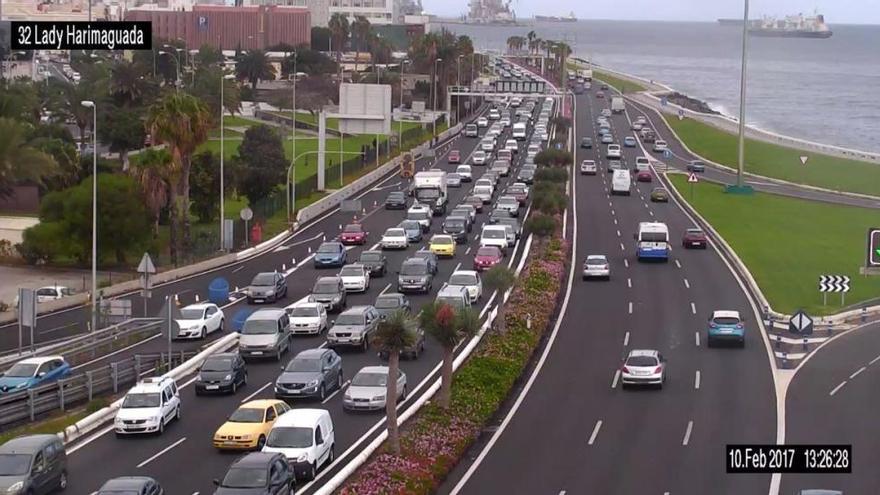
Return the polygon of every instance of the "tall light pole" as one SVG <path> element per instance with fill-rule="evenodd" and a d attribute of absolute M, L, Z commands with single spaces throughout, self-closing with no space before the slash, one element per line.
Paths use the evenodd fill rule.
<path fill-rule="evenodd" d="M 476 52 L 472 52 L 471 55 L 471 67 L 470 65 L 471 72 L 469 88 L 469 93 L 471 93 L 469 96 L 469 112 L 473 112 L 474 110 L 473 92 L 474 78 L 474 72 L 475 58 Z"/>
<path fill-rule="evenodd" d="M 97 268 L 97 152 L 97 132 L 96 105 L 94 101 L 81 101 L 82 107 L 91 108 L 93 112 L 93 125 L 92 129 L 93 145 L 93 168 L 92 227 L 92 260 L 91 283 L 91 332 L 97 331 L 97 278 L 96 274 Z"/>
<path fill-rule="evenodd" d="M 399 84 L 400 88 L 400 103 L 399 110 L 400 114 L 399 125 L 398 147 L 401 151 L 403 146 L 402 139 L 402 132 L 403 96 L 403 86 L 405 67 L 409 62 L 408 58 L 401 61 L 400 80 Z"/>
<path fill-rule="evenodd" d="M 291 134 L 292 144 L 292 158 L 290 168 L 292 171 L 292 180 L 289 173 L 287 184 L 287 194 L 288 204 L 291 205 L 291 192 L 293 195 L 294 200 L 292 203 L 295 210 L 295 186 L 296 176 L 295 172 L 296 150 L 296 138 L 295 134 L 297 113 L 296 112 L 296 94 L 297 60 L 297 52 L 294 51 L 292 86 L 292 126 Z M 288 207 L 287 215 L 288 225 L 290 225 L 292 220 L 292 209 Z M 291 187 L 291 179 L 294 183 Z"/>
<path fill-rule="evenodd" d="M 432 144 L 437 135 L 436 132 L 436 124 L 437 94 L 437 86 L 439 85 L 439 81 L 437 81 L 437 64 L 443 61 L 441 58 L 436 58 L 433 64 L 434 73 L 432 79 L 432 124 Z"/>
<path fill-rule="evenodd" d="M 220 81 L 221 85 L 220 92 L 220 141 L 221 145 L 220 158 L 220 250 L 224 252 L 226 235 L 225 228 L 225 188 L 224 157 L 225 153 L 224 140 L 224 124 L 225 104 L 224 89 L 226 80 L 234 78 L 235 76 L 223 74 Z"/>
<path fill-rule="evenodd" d="M 464 55 L 460 53 L 457 58 L 457 74 L 456 85 L 461 87 L 461 60 Z M 460 119 L 460 96 L 456 96 L 456 123 L 458 123 Z"/>
<path fill-rule="evenodd" d="M 179 56 L 172 52 L 164 50 L 160 50 L 159 53 L 161 55 L 169 55 L 175 61 L 176 67 L 176 74 L 175 87 L 176 91 L 179 91 L 180 81 L 180 63 Z M 166 48 L 172 48 L 171 46 L 165 45 Z"/>
<path fill-rule="evenodd" d="M 744 11 L 742 41 L 741 80 L 739 119 L 738 165 L 737 182 L 737 189 L 743 188 L 744 158 L 745 117 L 746 99 L 747 58 L 748 46 L 749 10 L 749 0 L 744 0 Z"/>

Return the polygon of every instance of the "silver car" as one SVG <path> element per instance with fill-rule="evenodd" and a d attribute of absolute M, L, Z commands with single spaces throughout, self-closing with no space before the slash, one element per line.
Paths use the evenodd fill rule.
<path fill-rule="evenodd" d="M 341 357 L 334 350 L 324 349 L 308 349 L 299 353 L 284 367 L 275 382 L 274 389 L 275 397 L 279 399 L 285 399 L 305 397 L 314 397 L 323 401 L 326 397 L 328 391 L 341 388 L 344 382 Z"/>
<path fill-rule="evenodd" d="M 659 388 L 662 388 L 666 377 L 666 359 L 656 350 L 631 350 L 621 369 L 620 377 L 622 388 L 632 385 L 655 385 Z"/>
<path fill-rule="evenodd" d="M 389 370 L 387 366 L 368 366 L 363 368 L 352 378 L 350 386 L 346 390 L 343 397 L 343 407 L 348 410 L 380 410 L 385 408 L 386 400 L 387 383 Z M 397 379 L 397 396 L 396 401 L 405 400 L 407 393 L 407 381 L 405 373 L 400 370 Z"/>
<path fill-rule="evenodd" d="M 338 318 L 332 322 L 332 326 L 327 335 L 327 348 L 346 347 L 355 347 L 365 351 L 369 348 L 370 340 L 378 324 L 379 314 L 373 306 L 355 306 L 340 314 Z"/>
<path fill-rule="evenodd" d="M 582 278 L 584 280 L 591 278 L 602 278 L 609 280 L 611 275 L 610 270 L 610 264 L 605 255 L 588 255 L 583 265 Z"/>

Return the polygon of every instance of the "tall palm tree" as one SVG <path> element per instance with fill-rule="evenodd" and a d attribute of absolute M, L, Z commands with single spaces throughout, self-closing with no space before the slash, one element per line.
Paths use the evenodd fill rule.
<path fill-rule="evenodd" d="M 535 42 L 538 38 L 537 35 L 534 30 L 532 30 L 527 33 L 526 38 L 528 43 L 528 47 L 530 54 L 535 48 Z"/>
<path fill-rule="evenodd" d="M 341 62 L 341 56 L 345 43 L 348 39 L 350 34 L 350 25 L 347 17 L 343 14 L 337 12 L 333 14 L 329 20 L 328 24 L 331 34 L 331 40 L 336 56 L 336 60 L 340 73 L 340 83 L 341 81 L 341 73 L 342 69 Z"/>
<path fill-rule="evenodd" d="M 175 183 L 178 170 L 174 168 L 173 161 L 167 149 L 150 148 L 137 156 L 137 160 L 132 160 L 129 171 L 141 187 L 146 205 L 152 216 L 154 228 L 153 235 L 154 239 L 158 237 L 159 227 L 159 220 L 162 209 L 169 205 L 170 184 Z M 177 232 L 171 232 L 175 237 Z"/>
<path fill-rule="evenodd" d="M 400 453 L 400 445 L 397 421 L 397 403 L 395 399 L 398 395 L 396 378 L 399 373 L 399 360 L 400 352 L 416 342 L 416 322 L 408 313 L 399 310 L 380 321 L 376 332 L 371 339 L 372 345 L 382 352 L 388 354 L 388 376 L 386 392 L 386 425 L 391 450 L 395 455 Z"/>
<path fill-rule="evenodd" d="M 0 117 L 0 198 L 7 197 L 12 194 L 13 186 L 21 182 L 30 182 L 38 185 L 42 184 L 44 179 L 50 177 L 56 172 L 57 166 L 55 159 L 50 155 L 31 147 L 27 138 L 28 131 L 26 125 L 10 118 Z"/>
<path fill-rule="evenodd" d="M 471 309 L 464 309 L 457 311 L 451 306 L 445 303 L 435 301 L 423 308 L 420 314 L 420 326 L 443 347 L 443 361 L 441 369 L 441 387 L 437 405 L 446 410 L 449 406 L 451 397 L 451 385 L 453 369 L 454 351 L 459 342 L 475 334 L 479 327 L 479 317 Z"/>
<path fill-rule="evenodd" d="M 147 78 L 148 73 L 146 69 L 143 65 L 132 63 L 125 61 L 118 61 L 111 66 L 110 73 L 110 94 L 117 98 L 124 107 L 129 107 L 140 100 L 145 96 L 149 89 L 150 82 Z"/>
<path fill-rule="evenodd" d="M 172 165 L 177 171 L 177 179 L 170 189 L 170 202 L 172 210 L 171 227 L 173 231 L 180 228 L 182 221 L 182 245 L 172 242 L 171 248 L 172 262 L 177 263 L 178 250 L 182 247 L 187 253 L 190 245 L 189 180 L 192 155 L 200 144 L 206 142 L 211 124 L 211 116 L 207 108 L 199 99 L 186 93 L 172 92 L 164 97 L 149 109 L 146 124 L 153 138 L 154 143 L 166 143 L 171 155 Z"/>
<path fill-rule="evenodd" d="M 354 72 L 358 74 L 358 67 L 359 59 L 362 48 L 366 49 L 368 39 L 371 33 L 372 28 L 369 20 L 365 17 L 360 15 L 355 17 L 355 21 L 351 25 L 350 29 L 352 38 L 354 42 L 356 54 Z"/>
<path fill-rule="evenodd" d="M 237 78 L 242 81 L 248 81 L 251 85 L 253 90 L 256 90 L 259 81 L 273 79 L 275 75 L 275 68 L 270 62 L 265 52 L 261 50 L 252 50 L 244 53 L 240 56 L 236 62 L 235 70 Z"/>

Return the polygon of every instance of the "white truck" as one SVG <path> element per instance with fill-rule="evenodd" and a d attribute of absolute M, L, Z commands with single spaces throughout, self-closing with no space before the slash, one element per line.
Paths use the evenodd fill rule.
<path fill-rule="evenodd" d="M 413 194 L 418 202 L 430 206 L 434 216 L 444 215 L 447 209 L 448 199 L 446 178 L 447 172 L 440 170 L 429 170 L 415 173 L 413 184 Z"/>
<path fill-rule="evenodd" d="M 590 68 L 586 69 L 579 69 L 576 76 L 584 78 L 584 80 L 589 82 L 592 81 L 592 70 L 593 69 Z"/>
<path fill-rule="evenodd" d="M 612 97 L 611 102 L 611 111 L 614 113 L 621 113 L 625 111 L 625 105 L 623 97 L 615 96 L 617 97 Z"/>

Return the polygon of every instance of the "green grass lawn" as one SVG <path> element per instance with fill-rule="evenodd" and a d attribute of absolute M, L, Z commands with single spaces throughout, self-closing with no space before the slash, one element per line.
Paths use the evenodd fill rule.
<path fill-rule="evenodd" d="M 880 166 L 865 162 L 840 158 L 781 146 L 747 138 L 745 146 L 745 168 L 747 172 L 788 181 L 831 189 L 880 196 Z M 737 147 L 738 139 L 736 135 L 719 130 L 711 126 L 690 118 L 666 120 L 691 150 L 715 162 L 732 167 L 736 167 L 738 158 Z M 807 164 L 803 165 L 800 160 L 800 156 L 809 156 Z"/>
<path fill-rule="evenodd" d="M 593 77 L 602 81 L 624 93 L 631 93 L 645 91 L 646 87 L 638 83 L 622 79 L 605 72 L 598 70 L 593 67 Z"/>
<path fill-rule="evenodd" d="M 789 314 L 800 308 L 817 315 L 832 314 L 841 311 L 839 294 L 828 294 L 828 306 L 823 306 L 818 284 L 820 275 L 848 275 L 852 278 L 851 291 L 846 297 L 847 306 L 880 296 L 880 277 L 864 277 L 858 273 L 865 260 L 865 234 L 868 228 L 877 226 L 878 214 L 876 210 L 816 202 L 763 193 L 746 196 L 726 194 L 721 186 L 704 181 L 695 185 L 692 204 L 723 237 L 747 266 L 774 310 Z M 690 198 L 690 187 L 684 174 L 669 175 L 675 187 L 686 199 Z"/>

